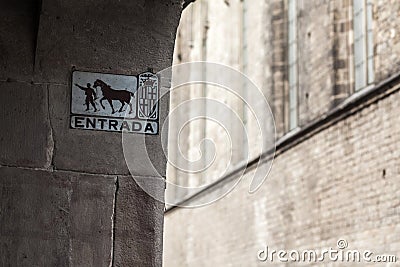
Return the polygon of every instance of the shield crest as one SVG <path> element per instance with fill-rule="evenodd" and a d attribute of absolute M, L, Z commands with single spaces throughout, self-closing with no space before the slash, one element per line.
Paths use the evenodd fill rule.
<path fill-rule="evenodd" d="M 150 72 L 146 72 L 139 75 L 138 83 L 137 98 L 138 114 L 138 118 L 143 119 L 150 120 L 154 120 L 158 119 L 158 109 L 159 87 L 159 83 L 158 76 Z"/>

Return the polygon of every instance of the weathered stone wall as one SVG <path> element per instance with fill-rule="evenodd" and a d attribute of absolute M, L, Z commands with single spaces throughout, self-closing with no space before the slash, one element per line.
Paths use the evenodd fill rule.
<path fill-rule="evenodd" d="M 165 266 L 267 266 L 269 262 L 258 262 L 256 253 L 267 245 L 270 249 L 303 250 L 336 247 L 337 240 L 342 237 L 348 241 L 350 249 L 370 250 L 376 254 L 393 254 L 399 258 L 400 244 L 399 168 L 398 164 L 400 140 L 398 128 L 400 122 L 398 114 L 399 110 L 400 93 L 397 89 L 392 95 L 357 110 L 354 114 L 315 134 L 276 157 L 270 175 L 256 194 L 248 194 L 248 186 L 253 172 L 248 173 L 234 190 L 223 199 L 205 207 L 192 209 L 174 209 L 166 214 L 165 223 L 165 239 L 164 250 Z M 354 263 L 341 263 L 341 266 L 354 266 Z M 329 259 L 322 264 L 330 264 Z M 296 262 L 289 266 L 299 266 Z M 280 265 L 287 266 L 288 262 Z"/>
<path fill-rule="evenodd" d="M 3 1 L 0 5 L 0 114 L 1 127 L 0 136 L 0 266 L 161 266 L 162 256 L 163 204 L 151 198 L 137 185 L 129 174 L 122 151 L 121 134 L 74 130 L 69 128 L 71 74 L 73 70 L 134 75 L 151 68 L 158 71 L 171 66 L 176 29 L 178 25 L 182 5 L 181 1 L 37 1 L 20 0 L 16 1 Z M 165 176 L 166 160 L 162 152 L 160 136 L 146 138 L 148 152 L 158 172 L 150 172 L 153 166 L 139 165 L 133 171 L 137 177 Z M 168 99 L 164 99 L 160 109 L 168 113 Z M 157 191 L 161 197 L 164 193 L 164 185 L 161 181 Z M 139 159 L 146 151 L 137 150 Z"/>
<path fill-rule="evenodd" d="M 299 126 L 302 126 L 317 118 L 341 102 L 344 98 L 348 97 L 352 89 L 352 81 L 349 73 L 352 66 L 350 58 L 351 48 L 349 33 L 352 29 L 351 18 L 351 1 L 297 1 L 297 15 L 298 63 L 298 106 Z M 288 120 L 289 115 L 288 100 L 288 76 L 287 72 L 288 56 L 287 50 L 288 34 L 287 12 L 288 13 L 287 1 L 277 0 L 268 2 L 268 11 L 264 13 L 265 21 L 269 20 L 270 24 L 264 22 L 264 27 L 271 27 L 271 37 L 267 38 L 269 50 L 267 65 L 273 78 L 265 87 L 271 96 L 269 100 L 274 114 L 277 133 L 277 138 L 281 137 L 289 131 Z"/>
<path fill-rule="evenodd" d="M 334 14 L 333 1 L 322 1 L 317 0 L 313 1 L 297 1 L 298 21 L 298 29 L 297 33 L 298 43 L 298 99 L 299 103 L 298 107 L 299 125 L 303 125 L 311 120 L 316 118 L 329 110 L 331 106 L 332 89 L 335 85 L 334 76 L 333 59 L 333 42 L 335 35 L 333 30 L 334 24 Z"/>
<path fill-rule="evenodd" d="M 223 57 L 231 44 L 236 44 L 236 34 L 229 40 L 219 31 L 211 29 L 214 21 L 242 27 L 242 42 L 240 51 L 231 55 L 232 67 L 244 72 L 263 90 L 273 110 L 277 129 L 277 139 L 280 146 L 269 177 L 256 194 L 248 195 L 248 187 L 253 172 L 248 173 L 234 191 L 223 199 L 205 207 L 193 209 L 174 208 L 166 214 L 164 257 L 166 266 L 262 266 L 269 264 L 257 261 L 257 252 L 266 245 L 273 249 L 317 249 L 335 247 L 338 238 L 345 238 L 349 243 L 349 249 L 368 249 L 377 254 L 393 254 L 400 258 L 400 230 L 398 149 L 400 142 L 398 131 L 399 122 L 397 105 L 400 95 L 398 88 L 387 95 L 381 92 L 377 96 L 351 104 L 352 108 L 329 124 L 324 124 L 328 113 L 367 91 L 354 92 L 353 8 L 351 0 L 298 1 L 299 102 L 300 132 L 313 122 L 320 122 L 310 127 L 316 131 L 305 132 L 292 139 L 288 133 L 287 40 L 287 1 L 273 0 L 256 2 L 242 1 L 241 9 L 232 9 L 231 17 L 243 18 L 242 24 L 217 12 L 208 15 L 209 34 L 213 34 L 203 51 L 211 50 L 205 60 L 229 64 L 229 59 Z M 373 17 L 375 84 L 379 84 L 389 77 L 398 73 L 400 49 L 398 45 L 399 2 L 373 0 Z M 182 62 L 189 61 L 198 51 L 195 46 L 190 49 L 181 49 Z M 186 25 L 187 21 L 182 19 L 180 29 L 197 29 L 196 24 Z M 203 194 L 216 194 L 226 181 Z M 198 0 L 191 8 L 196 8 L 212 1 Z M 230 8 L 240 1 L 222 1 L 210 5 L 229 3 Z M 183 138 L 182 145 L 190 150 L 193 146 Z M 180 99 L 173 99 L 173 105 L 179 105 Z M 256 148 L 258 141 L 252 141 L 252 147 Z M 186 36 L 183 31 L 177 42 Z M 267 168 L 269 164 L 263 164 L 260 168 Z M 234 60 L 240 57 L 239 66 Z M 170 176 L 171 180 L 182 176 Z M 212 54 L 215 49 L 221 54 Z M 215 180 L 221 177 L 208 177 Z M 170 167 L 168 173 L 175 171 Z M 398 78 L 393 84 L 400 83 Z M 355 266 L 351 263 L 343 266 Z M 192 96 L 188 93 L 186 100 Z"/>
<path fill-rule="evenodd" d="M 250 81 L 254 83 L 267 98 L 272 97 L 268 85 L 272 79 L 270 69 L 264 67 L 269 65 L 271 50 L 268 43 L 270 36 L 271 21 L 265 21 L 264 12 L 268 12 L 269 6 L 264 2 L 245 3 L 238 0 L 232 1 L 197 1 L 184 11 L 178 33 L 175 55 L 175 64 L 197 61 L 203 61 L 214 62 L 225 65 L 246 74 Z M 258 156 L 257 151 L 250 149 L 243 153 L 246 148 L 246 141 L 250 142 L 249 147 L 258 147 L 262 142 L 262 138 L 258 124 L 266 128 L 268 116 L 263 114 L 266 107 L 264 101 L 251 93 L 249 84 L 244 84 L 239 93 L 246 95 L 256 104 L 250 107 L 262 118 L 259 122 L 255 121 L 252 112 L 246 105 L 244 101 L 224 88 L 208 84 L 184 86 L 176 89 L 172 92 L 171 111 L 187 100 L 191 100 L 201 97 L 215 100 L 225 104 L 234 110 L 241 120 L 246 121 L 246 129 L 253 138 L 248 139 L 238 130 L 226 134 L 219 124 L 210 120 L 196 121 L 189 124 L 180 132 L 181 121 L 187 122 L 191 117 L 191 111 L 178 107 L 178 116 L 171 119 L 169 150 L 171 159 L 176 158 L 179 152 L 178 143 L 185 157 L 193 160 L 201 157 L 206 160 L 207 156 L 207 149 L 200 155 L 201 141 L 205 138 L 211 139 L 217 144 L 215 153 L 216 158 L 206 172 L 193 174 L 182 171 L 171 165 L 168 169 L 168 175 L 171 181 L 183 186 L 189 185 L 194 186 L 203 185 L 214 181 L 224 173 L 248 158 Z M 230 116 L 212 108 L 196 106 L 192 109 L 203 109 L 205 114 L 220 114 L 228 125 L 240 129 L 241 125 L 233 125 L 234 120 Z M 244 146 L 237 146 L 231 151 L 231 141 Z M 259 45 L 265 43 L 265 47 Z M 177 133 L 181 133 L 180 139 Z"/>
<path fill-rule="evenodd" d="M 277 133 L 277 137 L 286 134 L 288 127 L 288 105 L 287 101 L 288 97 L 287 68 L 287 45 L 288 39 L 287 35 L 288 31 L 287 18 L 287 9 L 285 5 L 285 1 L 277 0 L 272 0 L 269 5 L 270 9 L 269 13 L 265 13 L 265 17 L 271 21 L 271 37 L 268 41 L 270 45 L 269 53 L 270 67 L 272 78 L 267 90 L 270 90 L 271 97 L 269 101 L 275 118 L 275 125 Z"/>
<path fill-rule="evenodd" d="M 375 69 L 375 76 L 377 81 L 387 78 L 400 70 L 400 35 L 398 27 L 400 5 L 400 1 L 390 0 L 391 1 L 374 0 L 373 2 L 374 36 Z"/>
<path fill-rule="evenodd" d="M 199 1 L 185 8 L 178 31 L 177 44 L 175 50 L 175 64 L 196 61 L 205 61 L 216 62 L 239 69 L 241 65 L 242 6 L 240 1 Z M 188 173 L 172 166 L 168 168 L 169 178 L 178 184 L 184 186 L 190 185 L 195 186 L 211 182 L 223 173 L 225 168 L 229 163 L 226 153 L 230 145 L 225 135 L 218 124 L 205 120 L 197 120 L 185 126 L 180 136 L 177 136 L 183 123 L 194 117 L 189 109 L 178 107 L 177 112 L 178 116 L 170 118 L 170 139 L 169 144 L 170 158 L 176 158 L 178 151 L 178 143 L 185 157 L 193 160 L 200 156 L 199 150 L 202 138 L 211 138 L 221 145 L 217 147 L 215 164 L 208 169 L 207 173 L 197 174 Z M 193 84 L 174 89 L 171 94 L 171 110 L 175 109 L 181 103 L 187 100 L 203 97 L 208 97 L 222 102 L 226 102 L 239 110 L 242 109 L 242 104 L 231 94 L 222 88 L 205 84 Z M 202 109 L 204 114 L 216 112 L 216 110 L 206 110 L 204 106 L 191 106 L 191 108 Z M 234 151 L 234 163 L 243 159 L 240 151 Z M 207 151 L 202 151 L 205 159 Z M 229 40 L 224 43 L 219 40 Z M 183 196 L 177 195 L 178 198 Z"/>

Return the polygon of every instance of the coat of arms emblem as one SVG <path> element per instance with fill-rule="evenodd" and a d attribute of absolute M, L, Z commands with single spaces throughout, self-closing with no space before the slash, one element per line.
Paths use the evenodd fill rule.
<path fill-rule="evenodd" d="M 150 72 L 146 72 L 139 75 L 138 80 L 137 101 L 138 111 L 137 115 L 139 119 L 154 120 L 158 119 L 158 107 L 159 83 L 158 76 Z"/>

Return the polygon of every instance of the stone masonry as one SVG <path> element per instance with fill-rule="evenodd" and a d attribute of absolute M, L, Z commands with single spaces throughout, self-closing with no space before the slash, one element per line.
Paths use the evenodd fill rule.
<path fill-rule="evenodd" d="M 73 70 L 118 74 L 135 75 L 152 68 L 155 72 L 171 66 L 176 29 L 178 25 L 183 1 L 129 1 L 62 1 L 18 0 L 0 2 L 0 152 L 0 266 L 162 266 L 163 204 L 148 196 L 134 181 L 128 171 L 122 151 L 121 134 L 115 133 L 74 130 L 69 128 L 71 76 Z M 155 187 L 159 196 L 163 197 L 166 160 L 163 156 L 160 135 L 146 138 L 149 155 L 158 172 L 150 172 L 151 166 L 139 163 L 133 174 L 139 177 L 157 176 L 159 182 Z M 164 99 L 160 106 L 164 113 L 168 113 L 168 99 Z M 138 159 L 147 151 L 138 151 Z"/>

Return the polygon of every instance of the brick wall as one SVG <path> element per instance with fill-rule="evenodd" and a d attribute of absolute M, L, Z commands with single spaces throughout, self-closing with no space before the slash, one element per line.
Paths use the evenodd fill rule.
<path fill-rule="evenodd" d="M 319 249 L 336 246 L 336 241 L 340 238 L 346 238 L 351 249 L 368 249 L 376 253 L 400 255 L 400 213 L 399 180 L 400 170 L 398 165 L 400 138 L 398 127 L 400 120 L 398 115 L 399 109 L 397 104 L 400 100 L 400 92 L 396 93 L 365 107 L 276 157 L 270 175 L 259 191 L 254 194 L 248 194 L 248 185 L 251 171 L 231 194 L 209 206 L 193 209 L 176 209 L 166 214 L 165 223 L 165 237 L 164 254 L 165 266 L 263 266 L 268 264 L 257 261 L 257 251 L 267 245 L 272 249 Z"/>
<path fill-rule="evenodd" d="M 292 144 L 278 151 L 270 176 L 257 193 L 252 195 L 247 193 L 251 171 L 233 192 L 221 200 L 209 206 L 195 209 L 173 209 L 166 214 L 165 251 L 165 266 L 262 266 L 268 264 L 258 262 L 256 253 L 266 245 L 275 249 L 309 249 L 335 246 L 338 238 L 346 238 L 351 249 L 368 249 L 377 253 L 398 254 L 400 250 L 400 210 L 398 152 L 400 143 L 398 111 L 399 91 L 395 90 L 391 94 L 356 104 L 352 110 L 332 124 L 321 126 L 316 132 L 291 140 Z M 334 0 L 312 1 L 298 1 L 299 97 L 300 129 L 313 121 L 323 121 L 326 115 L 345 101 L 365 92 L 361 91 L 354 95 L 353 24 L 352 0 Z M 288 129 L 287 42 L 287 1 L 278 0 L 262 1 L 256 4 L 246 0 L 239 9 L 231 9 L 230 17 L 241 16 L 245 22 L 240 26 L 236 20 L 220 20 L 224 2 L 234 6 L 240 1 L 220 1 L 212 4 L 221 7 L 220 12 L 209 13 L 207 20 L 210 27 L 207 38 L 213 38 L 202 51 L 208 51 L 231 43 L 213 36 L 222 31 L 212 31 L 214 21 L 242 27 L 242 49 L 238 51 L 241 61 L 232 65 L 245 73 L 261 88 L 268 99 L 274 113 L 278 139 L 286 134 Z M 400 52 L 398 27 L 400 7 L 398 1 L 387 1 L 373 0 L 373 9 L 375 85 L 400 71 Z M 206 60 L 229 64 L 229 58 L 221 57 L 219 53 L 207 53 Z M 217 186 L 204 194 L 214 194 L 221 189 Z M 199 0 L 192 6 L 195 7 L 210 1 Z M 250 148 L 257 147 L 258 141 L 253 139 Z M 269 164 L 263 164 L 260 168 L 267 168 Z M 255 25 L 251 30 L 245 25 Z M 236 59 L 237 53 L 230 56 Z"/>

